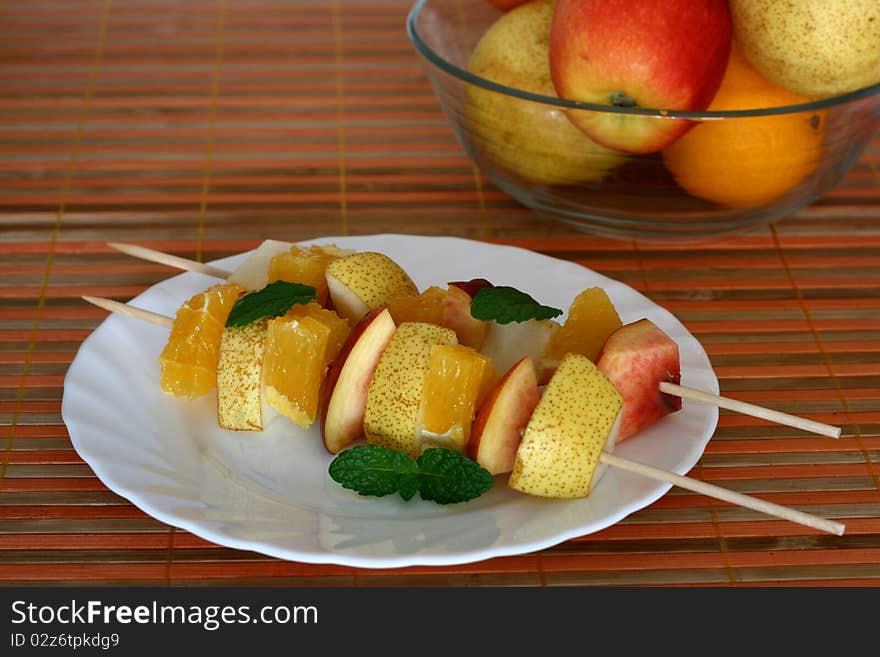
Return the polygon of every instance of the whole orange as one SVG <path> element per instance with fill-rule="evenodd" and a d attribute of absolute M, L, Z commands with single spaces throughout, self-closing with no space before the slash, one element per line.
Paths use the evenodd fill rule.
<path fill-rule="evenodd" d="M 763 204 L 779 197 L 795 186 L 816 169 L 821 156 L 825 118 L 822 111 L 805 111 L 779 115 L 729 118 L 702 121 L 670 146 L 663 151 L 664 162 L 682 188 L 693 196 L 731 207 L 749 207 Z M 757 72 L 734 47 L 720 88 L 708 109 L 714 111 L 754 109 L 792 105 L 809 102 L 810 98 L 786 90 L 768 81 Z"/>

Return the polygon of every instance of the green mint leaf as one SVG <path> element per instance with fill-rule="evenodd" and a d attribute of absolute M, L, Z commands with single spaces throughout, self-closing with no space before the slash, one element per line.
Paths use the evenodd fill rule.
<path fill-rule="evenodd" d="M 317 298 L 316 289 L 310 286 L 282 281 L 276 281 L 267 285 L 259 291 L 252 292 L 239 299 L 234 305 L 226 321 L 226 327 L 239 326 L 244 326 L 265 317 L 275 317 L 285 314 L 293 305 L 309 303 Z"/>
<path fill-rule="evenodd" d="M 493 476 L 486 470 L 470 459 L 454 451 L 442 448 L 429 448 L 424 451 L 417 461 L 420 472 L 420 494 L 423 499 L 432 500 L 440 504 L 460 503 L 478 497 L 490 489 L 494 482 Z"/>
<path fill-rule="evenodd" d="M 336 456 L 329 466 L 329 473 L 332 479 L 344 487 L 366 496 L 385 496 L 396 492 L 405 500 L 409 500 L 419 491 L 423 499 L 443 504 L 462 502 L 478 497 L 490 489 L 495 481 L 492 475 L 475 462 L 456 452 L 443 448 L 430 448 L 425 450 L 418 460 L 413 460 L 407 453 L 373 445 L 351 447 Z"/>
<path fill-rule="evenodd" d="M 397 486 L 399 495 L 406 501 L 410 500 L 419 490 L 420 486 L 420 481 L 418 471 L 418 466 L 416 466 L 416 472 L 401 476 L 398 480 Z"/>
<path fill-rule="evenodd" d="M 524 322 L 532 319 L 541 320 L 550 319 L 562 314 L 562 310 L 542 305 L 529 295 L 510 286 L 482 287 L 471 300 L 471 314 L 474 318 L 482 320 L 493 320 L 500 324 L 506 324 L 512 322 Z"/>
<path fill-rule="evenodd" d="M 410 499 L 419 488 L 418 464 L 406 453 L 373 445 L 351 447 L 337 455 L 329 466 L 329 473 L 332 479 L 344 487 L 355 491 L 362 495 L 383 496 L 399 492 L 404 499 Z"/>

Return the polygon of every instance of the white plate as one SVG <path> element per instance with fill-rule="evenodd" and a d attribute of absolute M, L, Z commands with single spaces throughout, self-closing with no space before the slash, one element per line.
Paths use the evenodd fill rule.
<path fill-rule="evenodd" d="M 588 499 L 551 500 L 532 497 L 510 490 L 502 476 L 486 495 L 463 504 L 442 506 L 416 498 L 406 503 L 396 496 L 382 498 L 362 497 L 339 486 L 326 474 L 332 456 L 324 450 L 316 427 L 303 431 L 281 418 L 259 434 L 228 432 L 217 427 L 213 394 L 189 403 L 160 392 L 158 358 L 168 330 L 116 314 L 101 324 L 81 347 L 66 376 L 62 412 L 74 447 L 105 485 L 156 518 L 218 544 L 296 561 L 366 567 L 457 564 L 534 551 L 607 527 L 661 497 L 671 486 L 610 468 Z M 719 386 L 707 356 L 697 341 L 672 315 L 629 287 L 580 266 L 521 249 L 452 238 L 376 235 L 324 238 L 313 242 L 383 252 L 402 265 L 420 287 L 479 277 L 524 289 L 543 303 L 565 309 L 581 289 L 599 285 L 607 291 L 624 322 L 648 317 L 679 343 L 683 384 L 717 394 Z M 715 407 L 685 402 L 683 408 L 617 448 L 617 454 L 683 474 L 696 464 L 716 426 L 718 414 Z M 186 273 L 157 284 L 132 301 L 134 305 L 172 316 L 186 299 L 217 281 L 203 275 Z M 242 261 L 244 254 L 216 262 L 229 270 Z"/>

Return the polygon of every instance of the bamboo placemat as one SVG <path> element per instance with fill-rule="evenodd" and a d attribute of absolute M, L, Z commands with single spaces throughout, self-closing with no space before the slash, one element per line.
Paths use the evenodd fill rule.
<path fill-rule="evenodd" d="M 0 0 L 0 556 L 0 582 L 5 584 L 294 585 L 880 585 L 880 258 L 880 139 L 875 141 L 843 182 L 820 201 L 778 224 L 739 237 L 697 246 L 646 245 L 592 238 L 532 215 L 478 176 L 450 133 L 403 28 L 408 0 L 344 0 L 308 3 L 278 0 Z M 458 566 L 378 571 L 287 562 L 213 545 L 152 519 L 104 487 L 73 450 L 60 416 L 63 377 L 80 343 L 106 316 L 78 299 L 83 293 L 127 300 L 172 272 L 111 252 L 107 240 L 130 241 L 204 261 L 246 250 L 268 237 L 292 240 L 323 235 L 380 232 L 450 234 L 522 246 L 581 263 L 632 286 L 675 313 L 704 344 L 727 395 L 844 427 L 839 443 L 726 412 L 693 476 L 847 523 L 847 535 L 835 538 L 677 490 L 611 528 L 537 553 Z"/>

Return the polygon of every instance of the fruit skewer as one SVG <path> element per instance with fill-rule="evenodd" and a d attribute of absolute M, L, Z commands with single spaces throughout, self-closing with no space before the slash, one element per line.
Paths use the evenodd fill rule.
<path fill-rule="evenodd" d="M 762 419 L 778 424 L 795 428 L 811 433 L 837 439 L 842 435 L 840 427 L 827 424 L 726 397 L 687 387 L 662 380 L 659 384 L 660 392 L 699 403 L 711 405 L 745 415 Z M 140 259 L 187 271 L 195 272 L 227 280 L 232 272 L 209 265 L 133 244 L 112 242 L 107 245 L 114 249 Z"/>
<path fill-rule="evenodd" d="M 630 460 L 602 450 L 596 459 L 599 463 L 627 471 L 670 484 L 742 507 L 836 535 L 843 535 L 846 526 L 841 523 L 772 503 L 645 464 Z M 173 322 L 172 318 L 127 304 L 100 297 L 83 296 L 84 300 L 108 311 L 169 328 Z"/>
<path fill-rule="evenodd" d="M 107 246 L 126 254 L 145 261 L 166 265 L 173 268 L 207 275 L 226 280 L 233 272 L 207 264 L 134 244 L 114 242 L 108 242 Z"/>

